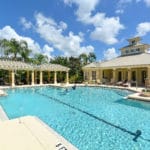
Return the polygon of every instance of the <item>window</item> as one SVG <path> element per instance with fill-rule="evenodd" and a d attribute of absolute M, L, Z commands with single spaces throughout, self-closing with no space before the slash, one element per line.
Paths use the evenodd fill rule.
<path fill-rule="evenodd" d="M 96 80 L 96 71 L 92 71 L 92 80 Z"/>
<path fill-rule="evenodd" d="M 84 76 L 85 74 L 84 79 L 87 80 L 88 80 L 89 73 L 87 72 L 85 72 Z"/>
<path fill-rule="evenodd" d="M 132 45 L 135 45 L 136 43 L 134 39 L 132 42 Z"/>
<path fill-rule="evenodd" d="M 126 54 L 130 53 L 128 52 L 130 51 L 126 50 Z"/>
<path fill-rule="evenodd" d="M 132 80 L 135 81 L 136 81 L 136 71 L 132 71 Z"/>

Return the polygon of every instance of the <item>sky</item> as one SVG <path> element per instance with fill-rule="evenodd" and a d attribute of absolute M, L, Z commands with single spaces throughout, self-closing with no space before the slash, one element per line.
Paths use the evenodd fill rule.
<path fill-rule="evenodd" d="M 41 53 L 48 56 L 50 59 L 57 56 L 76 57 L 83 53 L 89 54 L 91 52 L 95 52 L 98 61 L 111 59 L 120 55 L 120 48 L 125 46 L 128 44 L 127 39 L 138 36 L 142 37 L 142 42 L 150 44 L 150 0 L 80 0 L 12 0 L 0 0 L 0 39 L 9 39 L 14 38 L 19 41 L 23 40 L 27 41 L 29 48 L 32 49 L 33 53 Z"/>

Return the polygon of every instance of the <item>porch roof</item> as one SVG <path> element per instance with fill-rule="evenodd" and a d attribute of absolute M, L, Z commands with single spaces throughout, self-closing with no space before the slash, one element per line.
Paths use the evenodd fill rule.
<path fill-rule="evenodd" d="M 95 62 L 91 63 L 83 67 L 83 69 L 90 68 L 96 68 L 100 67 L 100 62 Z"/>
<path fill-rule="evenodd" d="M 67 71 L 71 70 L 67 67 L 57 64 L 43 64 L 38 66 L 37 65 L 36 70 L 47 71 Z"/>
<path fill-rule="evenodd" d="M 145 66 L 150 65 L 150 53 L 143 53 L 141 54 L 132 55 L 126 56 L 121 56 L 108 61 L 96 63 L 94 63 L 84 66 L 83 69 L 98 68 L 115 68 L 130 67 Z"/>
<path fill-rule="evenodd" d="M 150 65 L 150 54 L 148 53 L 144 53 L 140 54 L 126 56 L 123 56 L 115 58 L 109 61 L 104 62 L 100 64 L 100 67 L 105 68 L 111 67 L 113 68 L 124 67 L 137 66 L 141 66 Z"/>
<path fill-rule="evenodd" d="M 9 70 L 34 70 L 34 66 L 30 64 L 24 62 L 18 61 L 3 60 L 0 60 L 0 69 Z"/>
<path fill-rule="evenodd" d="M 44 64 L 36 66 L 34 65 L 19 61 L 2 60 L 0 60 L 0 61 L 0 69 L 9 70 L 32 70 L 47 71 L 69 71 L 69 68 L 61 65 L 55 64 Z"/>

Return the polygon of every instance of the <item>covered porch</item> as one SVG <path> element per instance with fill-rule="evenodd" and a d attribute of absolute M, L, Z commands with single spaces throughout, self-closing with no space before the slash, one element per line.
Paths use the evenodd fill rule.
<path fill-rule="evenodd" d="M 92 68 L 84 69 L 84 81 L 88 81 L 90 83 L 97 83 L 99 82 L 103 84 L 111 84 L 115 85 L 118 82 L 127 82 L 131 84 L 131 86 L 141 86 L 141 87 L 145 86 L 150 85 L 150 66 L 135 66 L 131 67 L 127 66 L 129 67 L 125 67 L 107 68 Z"/>

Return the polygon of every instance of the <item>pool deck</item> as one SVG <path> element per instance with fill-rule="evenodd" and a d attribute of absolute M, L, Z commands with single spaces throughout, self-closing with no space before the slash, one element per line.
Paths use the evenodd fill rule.
<path fill-rule="evenodd" d="M 77 150 L 77 148 L 75 147 L 61 136 L 43 122 L 36 117 L 30 116 L 25 116 L 27 117 L 23 117 L 15 119 L 4 121 L 0 121 L 0 150 Z"/>

